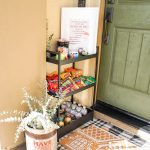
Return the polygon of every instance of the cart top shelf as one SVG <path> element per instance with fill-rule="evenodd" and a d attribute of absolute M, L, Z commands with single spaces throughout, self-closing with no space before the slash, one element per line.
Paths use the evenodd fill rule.
<path fill-rule="evenodd" d="M 79 55 L 78 58 L 70 58 L 66 60 L 60 60 L 56 59 L 59 58 L 55 56 L 57 55 L 61 55 L 60 54 L 59 52 L 47 51 L 46 52 L 47 56 L 46 57 L 46 61 L 50 63 L 62 65 L 68 64 L 80 61 L 89 59 L 94 58 L 98 57 L 97 56 L 97 54 L 93 54 L 84 56 L 83 55 Z"/>

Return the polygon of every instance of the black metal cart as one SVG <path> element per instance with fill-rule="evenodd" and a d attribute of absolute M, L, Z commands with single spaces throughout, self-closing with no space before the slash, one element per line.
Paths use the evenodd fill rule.
<path fill-rule="evenodd" d="M 73 121 L 69 124 L 65 126 L 58 129 L 58 139 L 75 129 L 87 122 L 93 119 L 94 109 L 95 100 L 96 90 L 96 82 L 91 84 L 76 90 L 66 94 L 66 97 L 71 96 L 71 100 L 73 101 L 73 95 L 78 93 L 84 90 L 88 89 L 92 87 L 94 88 L 93 97 L 93 104 L 90 109 L 89 107 L 87 115 L 83 116 L 80 118 Z M 59 52 L 55 52 L 47 50 L 46 53 L 46 60 L 48 63 L 52 63 L 57 65 L 58 67 L 58 88 L 60 88 L 60 82 L 61 66 L 64 65 L 72 63 L 73 65 L 73 69 L 75 66 L 75 62 L 77 62 L 90 59 L 95 58 L 96 63 L 95 68 L 95 78 L 97 78 L 97 74 L 98 56 L 98 47 L 97 49 L 97 53 L 95 54 L 88 55 L 84 56 L 80 55 L 79 56 L 78 58 L 72 58 L 65 60 L 61 60 L 61 53 Z M 58 55 L 58 57 L 55 56 Z"/>

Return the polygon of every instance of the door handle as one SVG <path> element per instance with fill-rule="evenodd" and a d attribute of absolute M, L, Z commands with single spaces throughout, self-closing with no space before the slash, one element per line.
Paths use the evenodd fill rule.
<path fill-rule="evenodd" d="M 107 0 L 107 3 L 110 4 L 114 4 L 115 2 L 115 0 Z"/>
<path fill-rule="evenodd" d="M 106 19 L 104 23 L 104 29 L 103 38 L 103 42 L 106 46 L 109 42 L 109 38 L 108 27 L 108 23 Z"/>
<path fill-rule="evenodd" d="M 104 26 L 104 30 L 103 39 L 103 43 L 107 45 L 109 42 L 110 35 L 109 34 L 109 23 L 112 23 L 113 19 L 113 9 L 114 11 L 113 7 L 109 7 L 107 8 L 106 9 L 105 13 Z"/>
<path fill-rule="evenodd" d="M 113 19 L 113 15 L 114 9 L 113 7 L 108 7 L 107 9 L 106 7 L 105 16 L 105 20 L 107 20 L 107 22 L 112 23 Z"/>

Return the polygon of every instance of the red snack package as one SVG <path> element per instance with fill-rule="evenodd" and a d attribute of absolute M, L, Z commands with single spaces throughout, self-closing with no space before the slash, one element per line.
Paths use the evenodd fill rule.
<path fill-rule="evenodd" d="M 51 91 L 57 92 L 58 90 L 58 82 L 56 81 L 54 82 L 48 81 L 48 91 L 53 90 Z"/>
<path fill-rule="evenodd" d="M 58 80 L 58 73 L 56 72 L 54 72 L 50 74 L 47 74 L 46 79 L 49 80 Z"/>

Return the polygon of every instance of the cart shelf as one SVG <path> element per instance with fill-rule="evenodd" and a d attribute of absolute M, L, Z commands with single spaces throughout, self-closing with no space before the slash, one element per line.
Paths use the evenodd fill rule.
<path fill-rule="evenodd" d="M 58 52 L 48 51 L 47 49 L 46 54 L 47 54 L 46 61 L 50 63 L 64 65 L 76 62 L 85 60 L 93 58 L 96 58 L 97 54 L 85 55 L 86 56 L 80 55 L 77 57 L 79 58 L 71 58 L 64 60 L 60 60 L 56 58 L 56 55 L 60 55 L 60 53 Z"/>
<path fill-rule="evenodd" d="M 81 117 L 81 118 L 74 120 L 69 124 L 68 124 L 63 127 L 59 128 L 57 132 L 58 136 L 58 140 L 59 139 L 70 132 L 84 124 L 90 120 L 94 119 L 93 118 L 93 113 L 95 112 L 91 109 L 88 109 L 88 111 L 87 115 Z"/>
<path fill-rule="evenodd" d="M 83 91 L 90 88 L 95 86 L 97 84 L 93 83 L 91 84 L 90 84 L 86 86 L 83 87 L 71 92 L 67 93 L 65 97 L 68 97 Z M 50 92 L 47 94 L 52 95 L 56 95 Z"/>

